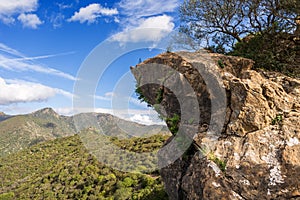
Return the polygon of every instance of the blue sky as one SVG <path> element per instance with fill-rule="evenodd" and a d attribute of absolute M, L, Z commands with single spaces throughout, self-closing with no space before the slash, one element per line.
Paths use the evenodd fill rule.
<path fill-rule="evenodd" d="M 51 107 L 61 114 L 68 115 L 74 112 L 73 105 L 73 92 L 74 84 L 79 80 L 78 75 L 84 61 L 95 48 L 104 44 L 108 47 L 106 53 L 112 51 L 111 46 L 104 41 L 111 41 L 121 49 L 126 49 L 127 45 L 146 42 L 149 48 L 143 48 L 120 55 L 108 66 L 103 66 L 106 70 L 101 76 L 94 94 L 95 100 L 95 111 L 112 113 L 111 99 L 118 95 L 114 89 L 125 74 L 129 72 L 129 66 L 138 64 L 139 58 L 143 60 L 165 50 L 154 47 L 166 36 L 178 27 L 178 8 L 181 2 L 180 0 L 167 0 L 163 1 L 145 0 L 121 0 L 117 1 L 91 0 L 55 0 L 51 1 L 45 0 L 0 0 L 0 111 L 10 114 L 28 113 L 44 107 Z M 129 95 L 129 105 L 122 114 L 127 113 L 124 118 L 129 118 L 146 124 L 156 120 L 155 115 L 145 104 L 139 104 L 132 89 Z M 99 60 L 103 60 L 104 53 L 99 52 Z M 129 80 L 131 85 L 135 84 L 133 80 Z"/>

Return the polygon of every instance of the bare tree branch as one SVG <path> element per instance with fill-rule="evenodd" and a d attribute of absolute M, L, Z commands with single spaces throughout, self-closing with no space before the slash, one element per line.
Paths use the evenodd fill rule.
<path fill-rule="evenodd" d="M 207 46 L 211 43 L 215 43 L 215 39 L 220 43 L 224 48 L 231 49 L 236 41 L 241 42 L 243 37 L 249 34 L 261 33 L 272 34 L 277 31 L 297 34 L 300 35 L 300 0 L 185 0 L 180 10 L 182 23 L 181 30 L 196 40 L 203 41 L 207 41 Z M 214 39 L 215 34 L 217 34 L 218 38 Z"/>

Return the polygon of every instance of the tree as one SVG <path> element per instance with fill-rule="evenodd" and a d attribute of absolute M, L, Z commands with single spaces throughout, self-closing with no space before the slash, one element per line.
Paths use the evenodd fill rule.
<path fill-rule="evenodd" d="M 295 45 L 295 42 L 284 38 L 288 38 L 290 34 L 284 33 L 278 33 L 274 35 L 264 34 L 259 33 L 250 37 L 244 38 L 242 42 L 239 42 L 234 46 L 232 51 L 228 53 L 230 55 L 239 56 L 251 59 L 255 61 L 254 68 L 261 68 L 273 71 L 278 71 L 291 76 L 295 76 L 299 77 L 300 62 L 296 60 L 299 56 L 299 46 Z"/>
<path fill-rule="evenodd" d="M 226 52 L 231 50 L 234 46 L 236 42 L 242 42 L 245 36 L 254 35 L 259 33 L 269 35 L 275 35 L 279 33 L 285 32 L 293 35 L 294 38 L 299 36 L 300 28 L 300 0 L 186 0 L 182 5 L 180 9 L 181 19 L 182 23 L 181 27 L 181 31 L 187 34 L 195 40 L 207 46 L 211 46 L 215 50 L 221 52 Z"/>

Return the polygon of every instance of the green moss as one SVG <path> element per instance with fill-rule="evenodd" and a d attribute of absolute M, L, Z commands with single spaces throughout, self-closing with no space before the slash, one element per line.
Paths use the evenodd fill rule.
<path fill-rule="evenodd" d="M 226 163 L 227 165 L 226 161 L 224 161 L 215 156 L 213 153 L 209 153 L 208 155 L 208 159 L 212 161 L 219 167 L 221 171 L 225 173 L 226 169 Z"/>
<path fill-rule="evenodd" d="M 273 118 L 271 124 L 273 125 L 280 124 L 281 123 L 283 119 L 283 115 L 282 114 L 278 114 L 274 117 L 276 118 Z"/>
<path fill-rule="evenodd" d="M 189 124 L 194 124 L 195 120 L 194 118 L 190 118 L 188 121 Z"/>
<path fill-rule="evenodd" d="M 173 135 L 177 135 L 176 134 L 178 131 L 180 119 L 180 116 L 178 114 L 174 114 L 173 117 L 166 118 L 166 122 L 168 125 L 169 129 Z"/>
<path fill-rule="evenodd" d="M 162 102 L 163 98 L 163 93 L 164 91 L 162 87 L 161 86 L 158 90 L 156 97 L 156 104 L 160 104 Z"/>
<path fill-rule="evenodd" d="M 225 66 L 225 65 L 222 60 L 218 60 L 218 63 L 219 67 L 223 69 Z"/>

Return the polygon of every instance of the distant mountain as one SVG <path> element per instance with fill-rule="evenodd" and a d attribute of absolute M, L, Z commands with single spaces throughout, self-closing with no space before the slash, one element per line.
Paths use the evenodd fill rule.
<path fill-rule="evenodd" d="M 5 120 L 11 117 L 9 116 L 11 115 L 6 115 L 5 113 L 1 112 L 0 113 L 0 122 Z"/>
<path fill-rule="evenodd" d="M 164 190 L 159 176 L 157 172 L 149 174 L 135 174 L 122 172 L 109 168 L 102 164 L 85 149 L 78 135 L 61 138 L 35 145 L 29 148 L 4 157 L 0 157 L 0 199 L 103 199 L 111 199 L 122 200 L 129 199 L 152 200 L 163 200 L 168 198 Z M 167 137 L 162 135 L 155 135 L 148 138 L 133 138 L 119 141 L 115 144 L 131 151 L 135 149 L 139 152 L 143 152 L 149 149 L 154 150 L 163 144 Z M 44 112 L 40 112 L 31 115 L 39 114 Z M 48 112 L 43 114 L 49 114 Z M 49 115 L 53 116 L 53 113 Z"/>
<path fill-rule="evenodd" d="M 65 118 L 60 116 L 56 113 L 50 108 L 45 108 L 47 109 L 40 110 L 31 114 L 23 115 L 11 116 L 5 120 L 0 122 L 0 155 L 3 155 L 11 153 L 33 145 L 43 141 L 50 140 L 60 137 L 64 137 L 72 135 L 76 133 L 74 128 Z"/>
<path fill-rule="evenodd" d="M 72 117 L 75 128 L 80 131 L 90 127 L 94 127 L 100 129 L 101 133 L 105 135 L 113 136 L 117 136 L 123 138 L 128 138 L 136 136 L 142 137 L 143 136 L 147 136 L 155 134 L 159 132 L 167 134 L 169 133 L 167 126 L 157 125 L 144 125 L 122 119 L 115 116 L 109 114 L 97 113 L 82 113 Z"/>
<path fill-rule="evenodd" d="M 0 115 L 0 156 L 6 155 L 23 149 L 44 141 L 51 140 L 62 137 L 70 136 L 80 132 L 82 130 L 91 127 L 100 130 L 102 134 L 124 138 L 129 138 L 133 136 L 141 136 L 157 134 L 158 132 L 168 134 L 168 131 L 166 127 L 157 125 L 147 126 L 124 120 L 108 114 L 94 113 L 84 113 L 73 116 L 62 116 L 58 114 L 51 108 L 45 108 L 29 114 L 13 116 L 9 116 L 2 113 Z"/>

